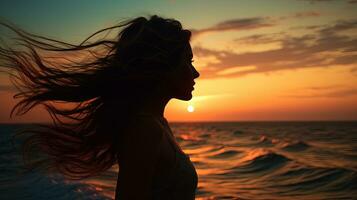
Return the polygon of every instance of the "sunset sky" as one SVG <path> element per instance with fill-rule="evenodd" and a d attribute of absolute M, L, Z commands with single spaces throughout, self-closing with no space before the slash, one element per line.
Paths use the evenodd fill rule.
<path fill-rule="evenodd" d="M 10 0 L 1 0 L 0 5 L 0 19 L 6 19 L 30 32 L 73 43 L 78 43 L 95 31 L 115 24 L 125 19 L 154 14 L 179 20 L 186 29 L 190 29 L 193 33 L 191 44 L 194 55 L 194 64 L 201 75 L 197 80 L 191 101 L 171 100 L 167 106 L 164 116 L 170 121 L 240 121 L 265 120 L 357 120 L 357 0 L 151 0 L 112 1 L 106 0 L 80 0 L 74 1 L 34 0 L 30 1 Z M 15 102 L 11 96 L 16 92 L 3 73 L 0 78 L 0 122 L 41 122 L 49 119 L 43 110 L 38 109 L 23 116 L 9 119 L 9 113 Z"/>

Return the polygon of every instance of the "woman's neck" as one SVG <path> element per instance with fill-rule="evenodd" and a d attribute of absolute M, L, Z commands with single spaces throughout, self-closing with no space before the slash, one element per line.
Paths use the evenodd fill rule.
<path fill-rule="evenodd" d="M 149 114 L 163 118 L 164 118 L 164 111 L 166 106 L 170 99 L 168 98 L 157 98 L 153 99 L 148 99 L 144 100 L 142 104 L 137 106 L 137 113 L 142 113 Z"/>

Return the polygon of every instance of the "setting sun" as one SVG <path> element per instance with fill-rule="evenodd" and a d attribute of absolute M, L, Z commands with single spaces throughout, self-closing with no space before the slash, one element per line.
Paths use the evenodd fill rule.
<path fill-rule="evenodd" d="M 194 106 L 193 105 L 189 105 L 187 108 L 188 113 L 189 112 L 193 112 L 194 110 Z"/>

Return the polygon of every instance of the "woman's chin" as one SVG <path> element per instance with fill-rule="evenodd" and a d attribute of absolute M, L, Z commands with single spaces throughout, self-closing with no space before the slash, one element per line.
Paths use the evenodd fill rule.
<path fill-rule="evenodd" d="M 193 97 L 191 92 L 188 93 L 184 95 L 177 96 L 176 98 L 180 100 L 188 101 L 192 99 L 192 97 Z"/>

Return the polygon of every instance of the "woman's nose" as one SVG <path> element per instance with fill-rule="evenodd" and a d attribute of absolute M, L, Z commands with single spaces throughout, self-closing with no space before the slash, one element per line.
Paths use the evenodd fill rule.
<path fill-rule="evenodd" d="M 193 66 L 193 72 L 194 78 L 198 78 L 200 75 L 200 74 Z"/>

